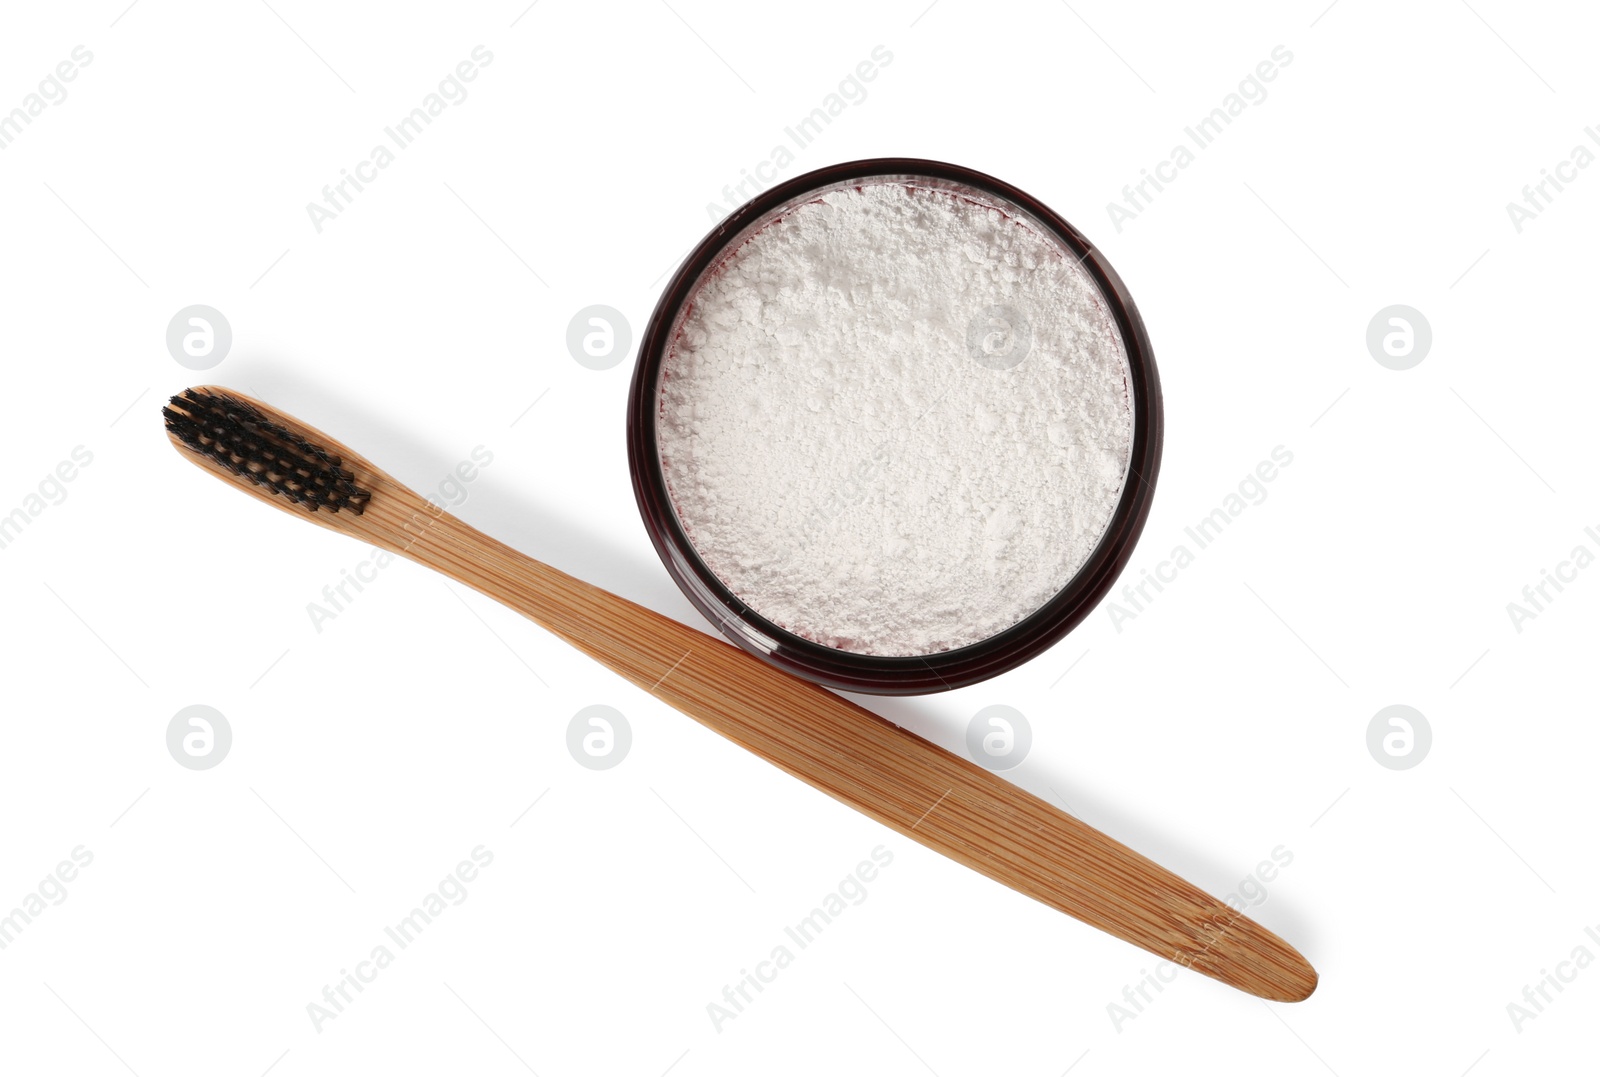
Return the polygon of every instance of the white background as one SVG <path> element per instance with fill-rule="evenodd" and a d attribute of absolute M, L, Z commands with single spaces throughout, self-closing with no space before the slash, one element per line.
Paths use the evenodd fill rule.
<path fill-rule="evenodd" d="M 94 60 L 0 155 L 5 404 L 0 514 L 12 511 L 80 444 L 94 460 L 0 555 L 6 703 L 0 764 L 0 912 L 21 901 L 80 844 L 94 861 L 0 953 L 0 1064 L 8 1071 L 88 1074 L 579 1073 L 1316 1073 L 1503 1074 L 1590 1068 L 1600 968 L 1587 968 L 1520 1030 L 1506 1009 L 1600 925 L 1591 662 L 1600 571 L 1587 569 L 1518 633 L 1505 608 L 1600 524 L 1591 487 L 1598 168 L 1589 168 L 1519 233 L 1504 208 L 1598 124 L 1591 11 L 1504 3 L 1136 5 L 1078 2 L 737 5 L 709 0 L 352 5 L 114 1 L 6 7 L 0 27 L 0 111 L 16 107 L 79 44 Z M 1042 198 L 1100 244 L 1136 296 L 1157 350 L 1168 434 L 1156 505 L 1130 571 L 1153 567 L 1277 445 L 1295 459 L 1226 533 L 1120 633 L 1103 608 L 1047 655 L 962 692 L 872 705 L 957 752 L 975 711 L 1002 702 L 1029 716 L 1034 749 L 1010 777 L 1221 895 L 1279 846 L 1294 854 L 1253 914 L 1305 952 L 1323 977 L 1309 1002 L 1274 1007 L 1187 972 L 1120 1024 L 1107 1009 L 1153 965 L 1147 955 L 948 863 L 737 750 L 489 601 L 397 562 L 318 633 L 306 608 L 367 552 L 222 488 L 176 458 L 157 419 L 160 399 L 196 381 L 239 386 L 327 429 L 424 490 L 481 445 L 494 454 L 458 512 L 493 535 L 624 596 L 701 625 L 661 568 L 637 518 L 626 467 L 622 417 L 631 361 L 596 373 L 567 354 L 566 324 L 589 303 L 618 307 L 639 334 L 667 272 L 711 224 L 707 209 L 880 44 L 894 59 L 782 176 L 857 157 L 943 158 L 999 176 Z M 705 1009 L 879 843 L 894 862 L 741 1016 L 717 1029 Z M 454 106 L 319 235 L 305 211 L 479 44 L 495 57 Z M 449 911 L 319 1032 L 305 1009 L 479 844 L 495 858 Z M 1294 60 L 1145 212 L 1115 228 L 1105 208 L 1281 44 Z M 167 354 L 167 321 L 195 302 L 223 311 L 235 338 L 220 367 L 195 374 Z M 570 717 L 597 702 L 627 715 L 634 746 L 614 770 L 582 769 L 564 746 Z M 168 720 L 195 702 L 225 713 L 234 744 L 214 770 L 180 768 L 165 748 Z M 1368 320 L 1396 302 L 1426 315 L 1434 345 L 1414 370 L 1385 370 L 1366 350 Z M 1391 771 L 1367 752 L 1368 720 L 1395 702 L 1426 714 L 1434 743 L 1420 766 Z"/>

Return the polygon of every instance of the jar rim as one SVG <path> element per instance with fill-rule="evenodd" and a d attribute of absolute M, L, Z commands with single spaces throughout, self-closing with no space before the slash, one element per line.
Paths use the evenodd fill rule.
<path fill-rule="evenodd" d="M 974 684 L 1021 665 L 1051 647 L 1087 617 L 1126 565 L 1150 511 L 1164 438 L 1162 399 L 1151 343 L 1130 293 L 1102 253 L 1070 224 L 1034 197 L 994 177 L 950 163 L 910 158 L 878 158 L 843 163 L 805 173 L 758 194 L 719 223 L 689 253 L 668 281 L 640 339 L 627 405 L 627 441 L 630 472 L 641 517 L 665 568 L 691 603 L 737 645 L 781 669 L 832 689 L 887 695 L 934 693 Z M 914 656 L 882 656 L 839 650 L 802 637 L 767 620 L 736 596 L 704 562 L 682 525 L 668 490 L 658 445 L 659 382 L 677 324 L 706 274 L 728 257 L 751 228 L 763 227 L 787 206 L 862 180 L 923 179 L 936 186 L 963 186 L 1020 208 L 1075 256 L 1100 289 L 1126 350 L 1133 432 L 1123 490 L 1099 543 L 1065 586 L 1043 605 L 1005 630 L 960 648 Z"/>

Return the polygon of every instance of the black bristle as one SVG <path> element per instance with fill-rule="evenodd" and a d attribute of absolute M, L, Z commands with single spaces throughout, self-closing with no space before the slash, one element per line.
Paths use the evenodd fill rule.
<path fill-rule="evenodd" d="M 190 388 L 172 399 L 163 412 L 168 430 L 186 446 L 252 483 L 314 511 L 325 509 L 334 513 L 344 509 L 360 516 L 372 494 L 354 483 L 355 477 L 338 457 L 266 417 L 259 409 L 237 398 Z"/>

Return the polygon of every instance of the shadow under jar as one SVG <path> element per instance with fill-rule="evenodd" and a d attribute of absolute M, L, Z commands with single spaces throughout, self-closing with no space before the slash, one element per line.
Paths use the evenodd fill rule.
<path fill-rule="evenodd" d="M 1125 286 L 1099 252 L 1061 217 L 1019 189 L 963 167 L 925 160 L 876 159 L 828 167 L 775 186 L 735 211 L 695 248 L 670 280 L 641 339 L 628 405 L 628 448 L 634 490 L 649 534 L 669 573 L 694 605 L 736 644 L 787 671 L 832 688 L 879 694 L 927 693 L 969 685 L 1011 669 L 1053 645 L 1092 610 L 1127 562 L 1150 508 L 1163 440 L 1161 395 L 1149 339 Z"/>

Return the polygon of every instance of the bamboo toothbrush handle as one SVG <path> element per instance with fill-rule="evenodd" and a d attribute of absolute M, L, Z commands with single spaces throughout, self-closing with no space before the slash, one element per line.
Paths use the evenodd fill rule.
<path fill-rule="evenodd" d="M 445 514 L 401 552 L 517 610 L 630 681 L 774 765 L 897 831 L 1011 888 L 1160 956 L 1263 998 L 1292 1002 L 1310 995 L 1317 975 L 1304 957 L 1277 936 L 1159 865 L 1028 792 L 827 690 L 773 667 L 726 643 L 527 557 Z"/>

